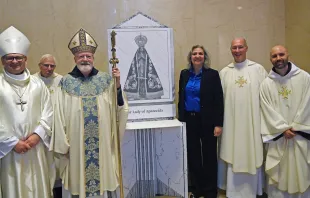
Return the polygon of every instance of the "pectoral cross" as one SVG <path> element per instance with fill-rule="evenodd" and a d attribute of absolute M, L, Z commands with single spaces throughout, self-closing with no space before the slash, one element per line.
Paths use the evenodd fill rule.
<path fill-rule="evenodd" d="M 16 105 L 21 105 L 21 111 L 24 111 L 24 106 L 22 106 L 28 103 L 26 101 L 22 101 L 21 97 L 19 102 L 16 102 Z"/>

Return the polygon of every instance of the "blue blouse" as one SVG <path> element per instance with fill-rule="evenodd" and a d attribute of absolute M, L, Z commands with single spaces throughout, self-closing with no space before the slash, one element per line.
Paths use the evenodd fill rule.
<path fill-rule="evenodd" d="M 200 112 L 200 86 L 202 74 L 202 69 L 199 70 L 201 71 L 197 74 L 196 75 L 191 67 L 190 72 L 190 76 L 187 84 L 185 88 L 185 110 L 191 112 Z"/>

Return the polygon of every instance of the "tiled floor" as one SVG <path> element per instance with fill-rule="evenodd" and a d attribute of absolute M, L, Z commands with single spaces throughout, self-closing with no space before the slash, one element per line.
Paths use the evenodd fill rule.
<path fill-rule="evenodd" d="M 154 198 L 177 198 L 179 197 L 169 196 L 158 196 L 156 197 Z M 219 193 L 218 198 L 226 198 L 225 194 L 220 194 Z"/>
<path fill-rule="evenodd" d="M 219 198 L 226 198 L 225 193 L 225 191 L 221 190 L 219 190 L 218 197 Z M 169 196 L 158 196 L 156 197 L 154 198 L 177 198 L 179 197 Z M 259 198 L 268 198 L 268 197 L 265 193 L 263 196 L 259 196 Z"/>
<path fill-rule="evenodd" d="M 226 198 L 225 193 L 225 191 L 219 191 L 219 193 L 218 198 Z M 158 196 L 156 197 L 154 198 L 177 198 L 179 197 L 169 196 Z"/>

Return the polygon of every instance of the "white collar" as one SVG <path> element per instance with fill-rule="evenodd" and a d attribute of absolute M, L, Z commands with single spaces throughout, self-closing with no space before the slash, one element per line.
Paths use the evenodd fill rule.
<path fill-rule="evenodd" d="M 281 76 L 281 75 L 277 73 L 272 70 L 270 71 L 269 76 L 270 78 L 275 79 L 288 79 L 297 74 L 301 71 L 294 63 L 290 62 L 289 62 L 291 65 L 291 69 L 289 73 L 284 76 Z"/>
<path fill-rule="evenodd" d="M 30 73 L 28 69 L 26 67 L 24 71 L 22 74 L 18 75 L 16 75 L 9 73 L 5 70 L 3 70 L 4 76 L 5 79 L 8 83 L 13 84 L 20 86 L 24 86 L 29 82 L 30 78 Z"/>
<path fill-rule="evenodd" d="M 228 65 L 228 67 L 232 68 L 236 67 L 237 64 L 245 64 L 242 66 L 249 66 L 257 64 L 256 63 L 248 59 L 246 59 L 246 60 L 240 63 L 233 62 Z"/>
<path fill-rule="evenodd" d="M 22 81 L 20 80 L 24 80 L 28 77 L 27 76 L 26 72 L 24 72 L 21 74 L 16 75 L 14 74 L 9 73 L 5 71 L 8 76 L 15 80 Z"/>

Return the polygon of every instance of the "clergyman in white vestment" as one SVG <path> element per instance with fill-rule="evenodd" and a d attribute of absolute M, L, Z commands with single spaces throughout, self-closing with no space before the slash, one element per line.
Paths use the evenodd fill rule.
<path fill-rule="evenodd" d="M 36 76 L 40 78 L 45 84 L 49 90 L 50 92 L 52 102 L 53 106 L 55 103 L 55 99 L 54 94 L 56 89 L 59 84 L 60 80 L 62 79 L 62 75 L 59 74 L 54 71 L 56 67 L 56 58 L 52 55 L 50 54 L 46 54 L 41 57 L 41 58 L 38 65 L 39 65 L 39 69 L 41 70 L 33 75 Z"/>
<path fill-rule="evenodd" d="M 268 77 L 262 82 L 260 91 L 262 115 L 262 134 L 263 140 L 267 145 L 267 152 L 265 170 L 268 183 L 268 198 L 310 198 L 310 108 L 310 75 L 292 63 L 288 61 L 289 56 L 286 48 L 280 45 L 271 48 L 270 59 L 273 65 L 273 69 L 270 72 Z"/>
<path fill-rule="evenodd" d="M 39 63 L 38 64 L 40 71 L 35 73 L 34 75 L 42 80 L 50 91 L 51 101 L 54 109 L 55 101 L 55 94 L 54 94 L 56 89 L 59 84 L 60 80 L 62 79 L 62 75 L 60 75 L 55 72 L 54 71 L 56 67 L 56 59 L 53 55 L 49 54 L 44 54 L 40 59 Z M 55 155 L 54 158 L 56 169 L 56 179 L 54 187 L 54 197 L 59 198 L 57 197 L 61 197 L 61 181 L 59 178 L 59 160 L 57 155 Z"/>
<path fill-rule="evenodd" d="M 31 75 L 26 67 L 27 55 L 30 43 L 26 36 L 12 26 L 0 34 L 0 54 L 2 63 L 4 67 L 3 73 L 0 76 L 0 98 L 1 104 L 0 109 L 1 113 L 0 122 L 0 153 L 1 167 L 0 171 L 1 177 L 1 198 L 49 198 L 53 196 L 52 191 L 55 179 L 55 168 L 53 162 L 52 152 L 48 152 L 50 143 L 51 129 L 53 114 L 49 91 L 42 81 L 38 78 Z"/>
<path fill-rule="evenodd" d="M 260 83 L 263 81 L 267 74 L 263 66 L 247 59 L 246 55 L 248 48 L 245 38 L 237 38 L 232 41 L 231 46 L 231 52 L 234 58 L 234 62 L 221 70 L 220 73 L 224 95 L 224 120 L 223 131 L 220 142 L 218 178 L 218 187 L 222 189 L 226 190 L 226 196 L 232 198 L 236 197 L 247 198 L 255 197 L 262 194 L 263 180 L 262 176 L 263 154 L 263 145 L 260 130 L 260 115 L 259 92 Z"/>
<path fill-rule="evenodd" d="M 68 47 L 74 55 L 76 65 L 72 71 L 63 77 L 56 91 L 56 101 L 52 143 L 52 149 L 57 153 L 61 154 L 59 170 L 63 185 L 63 198 L 76 197 L 82 198 L 89 197 L 107 197 L 107 194 L 116 191 L 119 185 L 119 169 L 117 160 L 116 117 L 116 110 L 118 111 L 119 119 L 119 131 L 123 134 L 126 126 L 128 111 L 128 105 L 125 96 L 120 87 L 120 73 L 117 67 L 112 70 L 113 75 L 116 79 L 118 108 L 114 103 L 115 100 L 113 96 L 114 86 L 113 78 L 107 73 L 101 72 L 94 68 L 94 55 L 97 45 L 92 36 L 81 28 L 73 37 L 70 42 Z"/>

